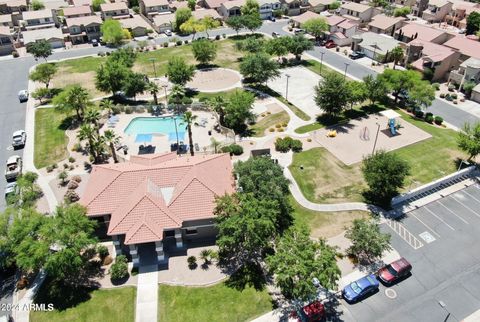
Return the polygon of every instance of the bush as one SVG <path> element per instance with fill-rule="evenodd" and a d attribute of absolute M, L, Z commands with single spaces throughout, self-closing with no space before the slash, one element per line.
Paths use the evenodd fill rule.
<path fill-rule="evenodd" d="M 453 104 L 458 104 L 458 101 L 457 100 L 453 100 Z"/>
<path fill-rule="evenodd" d="M 215 40 L 220 40 L 220 35 L 216 35 L 215 38 Z"/>
<path fill-rule="evenodd" d="M 182 45 L 182 41 L 181 40 L 177 40 L 176 43 L 177 46 L 181 46 Z"/>
<path fill-rule="evenodd" d="M 19 57 L 19 53 L 16 51 L 12 51 L 12 55 L 14 58 L 18 58 Z"/>
<path fill-rule="evenodd" d="M 188 40 L 184 40 L 184 44 L 186 45 L 190 42 Z"/>
<path fill-rule="evenodd" d="M 195 269 L 197 266 L 197 260 L 195 256 L 189 256 L 187 259 L 188 267 L 191 269 Z"/>
<path fill-rule="evenodd" d="M 433 83 L 432 86 L 437 92 L 440 88 L 440 84 L 438 83 Z"/>
<path fill-rule="evenodd" d="M 415 112 L 415 116 L 419 118 L 423 118 L 424 116 L 424 112 L 420 110 L 416 110 Z"/>
<path fill-rule="evenodd" d="M 76 181 L 74 182 L 80 183 L 82 180 L 80 176 L 78 175 L 76 175 L 72 177 L 71 180 Z"/>
<path fill-rule="evenodd" d="M 269 132 L 273 132 L 276 130 L 273 128 L 269 128 Z"/>
<path fill-rule="evenodd" d="M 128 114 L 132 114 L 133 112 L 133 108 L 129 106 L 125 107 L 125 113 Z"/>
<path fill-rule="evenodd" d="M 137 14 L 139 14 L 140 10 L 141 9 L 137 6 L 133 6 L 135 7 L 132 7 L 132 10 Z"/>
<path fill-rule="evenodd" d="M 81 144 L 79 143 L 75 143 L 73 147 L 72 146 L 72 151 L 77 152 L 83 151 L 81 150 L 83 149 Z"/>
<path fill-rule="evenodd" d="M 121 256 L 116 257 L 115 263 L 111 265 L 110 271 L 111 279 L 114 280 L 119 280 L 124 278 L 128 276 L 128 266 L 126 257 L 123 255 L 119 255 Z"/>
<path fill-rule="evenodd" d="M 457 99 L 458 97 L 459 96 L 455 93 L 450 96 L 454 99 Z"/>
<path fill-rule="evenodd" d="M 77 189 L 79 185 L 76 181 L 70 180 L 68 184 L 67 183 L 67 188 L 71 190 Z"/>
<path fill-rule="evenodd" d="M 433 119 L 433 115 L 427 115 L 426 117 L 425 115 L 425 120 L 426 122 L 431 124 L 432 122 L 433 124 L 434 117 Z"/>
<path fill-rule="evenodd" d="M 184 96 L 181 101 L 182 104 L 185 105 L 189 105 L 193 103 L 193 99 L 191 97 L 185 96 Z"/>
<path fill-rule="evenodd" d="M 237 156 L 242 154 L 243 152 L 243 147 L 239 145 L 235 144 L 230 144 L 232 145 L 225 146 L 221 148 L 221 151 L 225 153 L 230 153 Z"/>
<path fill-rule="evenodd" d="M 53 171 L 53 170 L 52 166 L 47 166 L 46 169 L 47 172 L 49 173 Z"/>
<path fill-rule="evenodd" d="M 276 123 L 275 128 L 280 128 L 283 126 L 281 124 L 277 124 Z"/>
<path fill-rule="evenodd" d="M 433 113 L 429 112 L 428 111 L 425 115 L 425 117 L 429 117 L 432 116 L 433 118 Z"/>
<path fill-rule="evenodd" d="M 295 139 L 291 141 L 290 149 L 291 148 L 293 152 L 301 152 L 303 148 L 303 143 L 299 140 L 295 140 Z"/>
<path fill-rule="evenodd" d="M 222 36 L 224 39 L 228 36 L 224 33 L 223 32 Z"/>
<path fill-rule="evenodd" d="M 441 93 L 440 96 L 440 98 L 445 98 L 446 94 L 445 93 Z"/>
<path fill-rule="evenodd" d="M 65 202 L 68 203 L 72 203 L 77 201 L 81 198 L 79 196 L 74 190 L 70 189 L 65 193 L 64 198 Z"/>
<path fill-rule="evenodd" d="M 293 139 L 290 137 L 287 137 L 283 138 L 278 138 L 275 142 L 275 149 L 280 152 L 285 153 L 291 150 L 294 152 L 300 152 L 303 148 L 303 143 L 299 140 Z"/>
<path fill-rule="evenodd" d="M 168 42 L 164 42 L 163 45 L 164 48 L 166 48 L 170 45 L 169 44 Z"/>
<path fill-rule="evenodd" d="M 63 166 L 64 169 L 68 169 L 69 167 L 70 166 L 66 163 L 64 163 Z"/>
<path fill-rule="evenodd" d="M 448 91 L 453 92 L 455 89 L 455 85 L 451 84 L 449 84 L 448 87 Z"/>
<path fill-rule="evenodd" d="M 443 123 L 443 118 L 439 116 L 435 116 L 434 119 L 435 124 L 440 125 Z"/>
<path fill-rule="evenodd" d="M 69 157 L 68 160 L 70 163 L 74 163 L 76 161 L 74 157 Z"/>
<path fill-rule="evenodd" d="M 109 254 L 108 248 L 104 245 L 98 245 L 96 249 L 97 252 L 99 256 L 102 260 L 106 258 Z"/>

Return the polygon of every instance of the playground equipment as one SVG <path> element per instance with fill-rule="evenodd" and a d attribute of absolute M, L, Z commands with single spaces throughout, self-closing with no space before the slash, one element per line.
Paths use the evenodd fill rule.
<path fill-rule="evenodd" d="M 388 122 L 388 126 L 390 129 L 392 135 L 394 136 L 398 134 L 397 130 L 400 126 L 400 125 L 396 123 L 394 118 L 390 118 Z"/>
<path fill-rule="evenodd" d="M 329 137 L 335 137 L 337 136 L 337 132 L 336 130 L 332 130 L 328 132 L 327 135 Z"/>
<path fill-rule="evenodd" d="M 360 139 L 364 141 L 369 141 L 370 139 L 370 135 L 369 130 L 367 126 L 365 126 L 360 132 Z"/>

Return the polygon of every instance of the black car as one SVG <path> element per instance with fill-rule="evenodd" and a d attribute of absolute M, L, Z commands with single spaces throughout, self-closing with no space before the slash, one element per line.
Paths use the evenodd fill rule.
<path fill-rule="evenodd" d="M 365 54 L 361 52 L 355 51 L 354 51 L 348 56 L 352 59 L 355 60 L 360 58 L 365 57 Z"/>

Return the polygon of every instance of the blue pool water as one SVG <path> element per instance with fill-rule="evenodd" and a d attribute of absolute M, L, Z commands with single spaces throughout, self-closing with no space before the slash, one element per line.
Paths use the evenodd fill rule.
<path fill-rule="evenodd" d="M 174 117 L 137 117 L 131 120 L 124 132 L 129 135 L 134 135 L 138 138 L 146 139 L 148 137 L 141 135 L 162 134 L 169 136 L 169 140 L 176 139 L 175 120 L 177 125 L 178 133 L 179 140 L 184 140 L 184 130 L 185 126 L 182 122 L 181 116 L 176 116 L 174 121 Z"/>

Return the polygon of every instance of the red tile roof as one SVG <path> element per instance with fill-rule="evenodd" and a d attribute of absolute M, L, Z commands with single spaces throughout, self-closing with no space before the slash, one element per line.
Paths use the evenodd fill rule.
<path fill-rule="evenodd" d="M 87 207 L 87 216 L 111 215 L 108 231 L 108 235 L 116 235 L 125 234 L 125 244 L 141 243 L 162 240 L 164 229 L 180 228 L 184 221 L 212 218 L 215 205 L 215 197 L 234 192 L 234 183 L 230 158 L 228 154 L 220 154 L 204 156 L 189 156 L 179 157 L 174 153 L 167 153 L 142 156 L 132 156 L 130 162 L 123 163 L 94 166 L 85 192 L 80 202 Z"/>
<path fill-rule="evenodd" d="M 459 36 L 458 36 L 451 39 L 444 43 L 444 47 L 445 46 L 456 49 L 462 53 L 464 55 L 480 59 L 480 42 L 478 41 L 472 40 L 465 37 Z"/>

